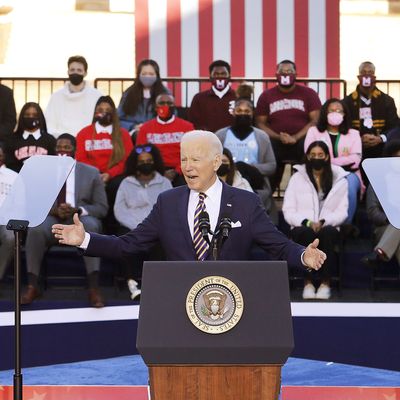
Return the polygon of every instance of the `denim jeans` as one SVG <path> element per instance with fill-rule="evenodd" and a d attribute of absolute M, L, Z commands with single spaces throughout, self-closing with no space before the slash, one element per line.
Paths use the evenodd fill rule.
<path fill-rule="evenodd" d="M 358 194 L 360 190 L 361 186 L 360 180 L 358 176 L 354 173 L 350 173 L 350 174 L 346 176 L 346 178 L 348 182 L 348 216 L 345 222 L 346 223 L 351 224 L 357 207 L 358 199 Z"/>

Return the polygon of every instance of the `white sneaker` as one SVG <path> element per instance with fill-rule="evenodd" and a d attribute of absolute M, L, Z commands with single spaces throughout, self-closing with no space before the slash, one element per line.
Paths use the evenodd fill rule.
<path fill-rule="evenodd" d="M 325 284 L 321 284 L 318 289 L 315 296 L 316 299 L 327 300 L 331 297 L 331 290 L 329 286 Z"/>
<path fill-rule="evenodd" d="M 141 294 L 141 289 L 138 288 L 138 284 L 135 280 L 131 279 L 129 279 L 127 283 L 128 284 L 128 288 L 131 294 L 131 299 L 133 300 L 138 296 Z"/>
<path fill-rule="evenodd" d="M 315 288 L 313 284 L 309 283 L 304 286 L 303 293 L 302 295 L 303 299 L 315 299 Z"/>

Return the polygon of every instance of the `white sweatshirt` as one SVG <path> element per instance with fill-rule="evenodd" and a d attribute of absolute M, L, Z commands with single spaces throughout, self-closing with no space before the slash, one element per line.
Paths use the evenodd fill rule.
<path fill-rule="evenodd" d="M 69 87 L 69 82 L 66 82 L 65 86 L 59 90 L 53 93 L 51 97 L 45 113 L 48 133 L 52 134 L 56 138 L 63 133 L 68 133 L 74 136 L 84 127 L 91 124 L 93 119 L 95 104 L 102 93 L 96 89 L 85 84 L 84 90 L 77 92 L 70 92 Z"/>

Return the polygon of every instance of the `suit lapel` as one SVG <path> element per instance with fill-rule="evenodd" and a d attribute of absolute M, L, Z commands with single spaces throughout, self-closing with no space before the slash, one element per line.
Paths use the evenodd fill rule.
<path fill-rule="evenodd" d="M 75 206 L 77 206 L 79 202 L 78 199 L 78 194 L 80 193 L 80 189 L 79 186 L 81 183 L 81 179 L 79 179 L 80 177 L 81 167 L 79 162 L 76 162 L 75 169 L 75 189 L 74 193 L 75 201 Z"/>
<path fill-rule="evenodd" d="M 224 183 L 223 182 L 223 187 L 222 192 L 220 210 L 217 224 L 217 228 L 219 225 L 222 217 L 228 217 L 232 219 L 232 214 L 234 205 L 232 201 L 232 198 L 234 194 L 234 192 L 230 186 Z"/>
<path fill-rule="evenodd" d="M 183 195 L 179 197 L 177 207 L 179 222 L 182 227 L 185 240 L 188 246 L 192 251 L 195 257 L 195 253 L 191 234 L 189 228 L 187 216 L 188 210 L 188 204 L 190 191 L 187 187 Z"/>
<path fill-rule="evenodd" d="M 222 183 L 223 185 L 221 197 L 220 209 L 218 218 L 217 223 L 215 230 L 218 230 L 220 223 L 222 217 L 227 217 L 232 219 L 233 207 L 234 205 L 232 199 L 234 196 L 234 192 L 231 187 L 223 182 Z M 212 249 L 210 247 L 208 251 L 207 257 L 208 261 L 213 259 L 212 253 Z"/>

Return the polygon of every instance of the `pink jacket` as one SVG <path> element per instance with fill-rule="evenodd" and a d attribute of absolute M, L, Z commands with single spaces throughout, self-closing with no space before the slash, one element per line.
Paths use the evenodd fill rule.
<path fill-rule="evenodd" d="M 333 179 L 332 188 L 325 199 L 321 210 L 319 205 L 318 194 L 316 190 L 308 176 L 304 165 L 296 165 L 292 167 L 298 171 L 290 178 L 284 197 L 282 210 L 286 221 L 292 228 L 301 226 L 303 220 L 306 219 L 316 222 L 324 218 L 326 225 L 337 227 L 341 225 L 347 217 L 348 205 L 348 185 L 345 177 L 349 173 L 338 166 L 332 165 Z"/>
<path fill-rule="evenodd" d="M 305 138 L 304 147 L 304 151 L 306 152 L 309 145 L 315 141 L 323 141 L 328 145 L 332 164 L 342 166 L 348 165 L 354 163 L 352 168 L 357 169 L 356 173 L 360 180 L 362 194 L 365 190 L 359 169 L 362 156 L 362 143 L 359 131 L 350 128 L 346 135 L 340 135 L 338 146 L 338 157 L 334 158 L 332 143 L 328 131 L 321 132 L 314 126 L 310 127 Z"/>

